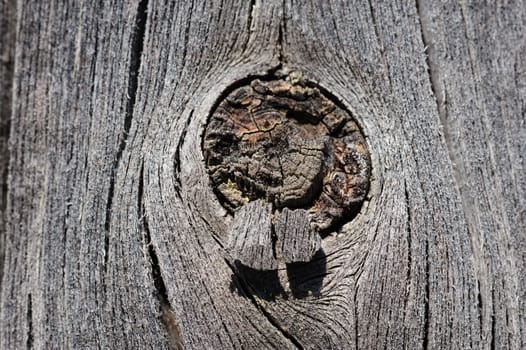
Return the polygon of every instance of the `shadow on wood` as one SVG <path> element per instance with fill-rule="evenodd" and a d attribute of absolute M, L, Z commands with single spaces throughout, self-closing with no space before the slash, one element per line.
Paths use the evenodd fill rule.
<path fill-rule="evenodd" d="M 317 297 L 320 296 L 323 280 L 326 275 L 327 270 L 326 261 L 326 256 L 323 249 L 319 249 L 314 256 L 312 261 L 308 262 L 301 262 L 286 264 L 286 276 L 279 273 L 283 270 L 269 270 L 263 271 L 251 268 L 242 264 L 238 261 L 235 261 L 235 267 L 236 273 L 232 274 L 231 289 L 243 297 L 262 299 L 266 301 L 274 301 L 279 297 L 288 300 L 291 296 L 297 299 L 302 299 L 311 296 Z"/>

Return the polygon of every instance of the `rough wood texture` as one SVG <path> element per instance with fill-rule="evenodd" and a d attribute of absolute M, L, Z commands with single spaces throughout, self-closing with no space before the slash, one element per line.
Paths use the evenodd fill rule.
<path fill-rule="evenodd" d="M 259 270 L 273 270 L 277 268 L 277 262 L 274 256 L 274 247 L 272 235 L 272 205 L 266 204 L 260 200 L 256 200 L 245 205 L 236 211 L 232 224 L 229 230 L 229 235 L 226 249 L 233 259 L 232 264 L 240 263 L 248 267 Z"/>
<path fill-rule="evenodd" d="M 7 189 L 7 174 L 9 157 L 8 152 L 8 141 L 11 111 L 11 90 L 13 74 L 15 37 L 14 34 L 16 20 L 15 1 L 11 0 L 0 0 L 0 286 L 1 288 L 4 256 L 5 222 L 5 216 Z"/>
<path fill-rule="evenodd" d="M 280 215 L 279 220 L 275 228 L 277 238 L 279 242 L 279 252 L 286 263 L 303 262 L 309 262 L 316 253 L 321 247 L 321 240 L 320 236 L 311 226 L 307 211 L 302 209 L 289 210 L 288 208 L 284 208 Z"/>
<path fill-rule="evenodd" d="M 526 348 L 526 149 L 526 3 L 517 1 L 482 4 L 475 1 L 410 2 L 406 1 L 173 1 L 92 2 L 18 1 L 16 39 L 5 260 L 1 300 L 0 349 L 96 348 L 277 349 L 517 349 Z M 209 114 L 220 96 L 236 82 L 278 71 L 302 71 L 305 78 L 333 94 L 357 118 L 372 153 L 372 181 L 368 196 L 356 218 L 322 240 L 322 250 L 308 263 L 299 263 L 269 272 L 243 271 L 229 263 L 226 243 L 232 218 L 217 200 L 203 159 L 202 137 Z"/>
<path fill-rule="evenodd" d="M 138 2 L 132 2 L 129 7 L 122 7 L 124 2 L 82 3 L 74 1 L 69 2 L 18 2 L 17 10 L 15 72 L 13 84 L 12 129 L 5 264 L 1 308 L 2 329 L 0 349 L 98 348 L 167 348 L 167 331 L 160 318 L 160 303 L 155 289 L 145 230 L 137 203 L 131 208 L 113 195 L 117 192 L 116 176 L 131 116 L 128 112 L 133 99 L 134 71 L 137 59 L 137 31 L 136 18 L 140 18 Z M 122 220 L 130 224 L 129 232 L 119 230 Z"/>

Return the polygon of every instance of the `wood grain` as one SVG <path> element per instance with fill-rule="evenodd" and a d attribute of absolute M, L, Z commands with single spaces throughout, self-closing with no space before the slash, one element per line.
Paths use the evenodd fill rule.
<path fill-rule="evenodd" d="M 86 3 L 26 0 L 17 3 L 9 180 L 0 326 L 0 348 L 309 349 L 520 349 L 526 347 L 526 215 L 525 128 L 526 92 L 526 3 L 517 1 L 478 4 L 474 2 L 341 1 L 143 1 Z M 320 249 L 310 262 L 290 264 L 270 272 L 242 271 L 228 260 L 228 233 L 234 219 L 218 202 L 203 160 L 202 137 L 211 112 L 232 86 L 277 72 L 301 71 L 304 78 L 331 94 L 356 117 L 372 155 L 372 185 L 357 217 L 322 240 Z"/>
<path fill-rule="evenodd" d="M 10 125 L 11 109 L 11 97 L 12 93 L 11 89 L 13 77 L 15 37 L 14 32 L 16 19 L 15 15 L 16 11 L 15 2 L 12 0 L 1 0 L 0 3 L 0 289 L 2 284 L 2 276 L 3 272 L 5 228 L 7 189 L 7 174 L 9 158 L 8 147 L 8 141 Z"/>
<path fill-rule="evenodd" d="M 121 145 L 126 136 L 128 96 L 128 88 L 132 83 L 131 63 L 137 54 L 133 51 L 139 2 L 135 1 L 128 8 L 119 2 L 88 3 L 27 1 L 17 3 L 15 71 L 13 86 L 12 134 L 5 265 L 1 307 L 2 329 L 0 349 L 95 348 L 168 348 L 166 329 L 162 323 L 143 231 L 139 226 L 137 205 L 130 209 L 134 229 L 122 236 L 112 219 L 128 208 L 111 208 L 117 199 L 112 198 Z"/>
<path fill-rule="evenodd" d="M 257 200 L 244 205 L 235 212 L 232 224 L 229 230 L 229 236 L 226 248 L 231 257 L 231 264 L 235 264 L 240 263 L 253 269 L 262 270 L 274 270 L 278 268 L 277 263 L 274 253 L 274 248 L 272 228 L 272 205 L 259 200 Z"/>
<path fill-rule="evenodd" d="M 288 208 L 284 208 L 275 227 L 276 235 L 278 240 L 279 252 L 285 263 L 304 262 L 310 262 L 321 247 L 321 239 L 319 234 L 311 226 L 307 211 L 303 209 L 288 210 Z"/>
<path fill-rule="evenodd" d="M 522 0 L 504 3 L 486 4 L 482 9 L 474 2 L 421 5 L 424 40 L 429 47 L 430 73 L 445 138 L 454 168 L 453 174 L 460 193 L 463 211 L 471 244 L 478 291 L 481 340 L 485 348 L 489 342 L 493 348 L 512 349 L 525 348 L 526 313 L 517 310 L 526 310 L 526 165 L 524 161 L 526 133 L 526 35 L 524 31 L 526 24 L 526 4 Z M 458 32 L 455 36 L 449 35 L 451 31 Z"/>

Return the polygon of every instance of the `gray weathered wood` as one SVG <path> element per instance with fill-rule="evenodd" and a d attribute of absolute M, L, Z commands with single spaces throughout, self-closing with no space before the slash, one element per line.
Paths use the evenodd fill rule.
<path fill-rule="evenodd" d="M 286 263 L 301 262 L 309 262 L 315 254 L 321 247 L 321 239 L 319 234 L 311 227 L 307 211 L 302 209 L 291 210 L 285 207 L 280 215 L 279 220 L 275 226 L 276 236 L 279 241 L 280 253 Z"/>
<path fill-rule="evenodd" d="M 12 0 L 1 0 L 0 3 L 0 287 L 1 289 L 4 255 L 5 221 L 5 216 L 7 189 L 7 173 L 9 157 L 8 150 L 8 142 L 11 108 L 11 90 L 13 71 L 14 49 L 15 39 L 14 32 L 16 19 L 15 14 L 15 2 Z"/>
<path fill-rule="evenodd" d="M 240 208 L 235 212 L 232 224 L 229 230 L 229 235 L 226 249 L 233 259 L 232 263 L 240 263 L 254 269 L 261 270 L 273 270 L 277 268 L 277 262 L 274 253 L 274 247 L 272 235 L 272 205 L 261 201 L 260 199 L 246 204 Z"/>
<path fill-rule="evenodd" d="M 14 14 L 1 3 L 0 28 L 16 19 L 16 45 L 12 85 L 10 158 L 0 325 L 0 349 L 38 348 L 331 349 L 520 349 L 526 346 L 526 163 L 524 159 L 526 135 L 526 5 L 522 0 L 504 3 L 397 1 L 193 1 L 71 2 L 19 0 Z M 229 262 L 228 237 L 233 218 L 216 199 L 204 162 L 201 137 L 208 118 L 219 97 L 240 80 L 272 74 L 275 70 L 303 72 L 303 78 L 334 95 L 355 117 L 368 142 L 372 159 L 371 187 L 356 219 L 324 237 L 313 261 L 244 276 Z"/>
<path fill-rule="evenodd" d="M 15 69 L 13 88 L 8 209 L 5 264 L 1 308 L 2 329 L 0 349 L 43 348 L 167 348 L 167 332 L 160 320 L 160 305 L 155 291 L 144 228 L 137 206 L 129 207 L 112 195 L 116 192 L 115 178 L 126 134 L 132 66 L 138 1 L 126 6 L 124 2 L 84 3 L 42 2 L 18 2 L 17 11 Z M 117 217 L 130 222 L 130 231 L 120 232 Z M 111 208 L 117 202 L 119 209 Z"/>
<path fill-rule="evenodd" d="M 496 348 L 513 349 L 526 347 L 526 244 L 526 30 L 526 2 L 514 1 L 505 4 L 498 3 L 480 8 L 474 3 L 461 3 L 454 6 L 421 3 L 424 42 L 428 48 L 430 63 L 430 76 L 446 143 L 453 168 L 453 173 L 459 193 L 471 248 L 478 294 L 481 346 L 486 347 L 489 341 Z M 449 35 L 456 31 L 459 35 Z"/>

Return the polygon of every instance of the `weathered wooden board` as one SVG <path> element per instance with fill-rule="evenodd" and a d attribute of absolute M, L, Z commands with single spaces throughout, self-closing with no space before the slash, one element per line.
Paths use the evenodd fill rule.
<path fill-rule="evenodd" d="M 522 1 L 486 4 L 476 2 L 336 1 L 151 1 L 80 3 L 27 1 L 17 2 L 15 63 L 12 84 L 10 162 L 0 326 L 0 348 L 35 348 L 334 349 L 376 348 L 447 349 L 520 349 L 526 347 L 526 182 L 524 157 L 526 134 L 526 5 Z M 331 93 L 355 116 L 367 138 L 372 158 L 372 186 L 358 216 L 338 233 L 326 236 L 312 262 L 281 265 L 277 270 L 261 271 L 239 268 L 230 263 L 227 241 L 233 217 L 219 204 L 204 165 L 202 135 L 209 113 L 234 83 L 276 72 L 302 71 L 304 79 Z"/>
<path fill-rule="evenodd" d="M 8 141 L 11 110 L 11 90 L 13 70 L 14 49 L 15 39 L 14 32 L 16 20 L 15 11 L 15 2 L 11 0 L 1 0 L 0 3 L 0 287 L 1 289 L 4 256 L 5 220 L 5 216 L 7 189 L 7 173 L 9 157 L 8 152 Z"/>
<path fill-rule="evenodd" d="M 526 348 L 526 235 L 526 95 L 526 2 L 513 1 L 505 3 L 486 4 L 482 8 L 475 3 L 462 3 L 451 6 L 436 4 L 432 6 L 421 4 L 424 41 L 429 48 L 430 72 L 446 143 L 453 166 L 453 172 L 460 195 L 464 217 L 470 240 L 474 270 L 478 288 L 481 346 L 506 349 Z"/>
<path fill-rule="evenodd" d="M 156 296 L 144 232 L 139 225 L 137 207 L 132 210 L 134 229 L 122 236 L 111 220 L 123 211 L 113 209 L 115 178 L 129 122 L 134 90 L 133 85 L 134 63 L 137 59 L 136 22 L 138 1 L 123 8 L 124 2 L 89 3 L 52 1 L 48 2 L 35 1 L 17 3 L 15 70 L 13 89 L 8 207 L 5 270 L 2 294 L 2 331 L 0 349 L 36 348 L 144 348 L 146 344 L 154 348 L 166 347 L 167 330 L 159 321 L 160 306 Z"/>

